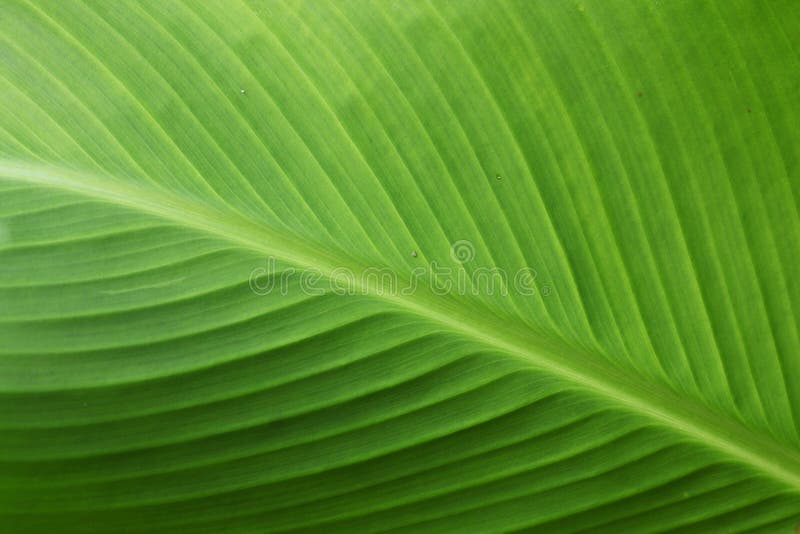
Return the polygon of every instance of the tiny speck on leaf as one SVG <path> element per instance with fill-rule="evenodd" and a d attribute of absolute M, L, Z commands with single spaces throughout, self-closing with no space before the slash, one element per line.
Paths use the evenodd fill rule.
<path fill-rule="evenodd" d="M 644 94 L 640 91 L 641 92 L 637 92 L 637 97 L 642 97 L 643 95 Z"/>
<path fill-rule="evenodd" d="M 749 108 L 746 109 L 747 113 L 751 113 L 753 111 Z"/>
<path fill-rule="evenodd" d="M 411 254 L 412 257 L 417 257 L 417 255 L 418 255 L 416 251 L 412 251 Z"/>
<path fill-rule="evenodd" d="M 502 180 L 502 176 L 498 174 L 496 176 L 497 181 L 498 180 Z"/>
<path fill-rule="evenodd" d="M 241 88 L 240 91 L 241 94 L 245 94 L 246 92 L 247 91 L 243 88 Z"/>

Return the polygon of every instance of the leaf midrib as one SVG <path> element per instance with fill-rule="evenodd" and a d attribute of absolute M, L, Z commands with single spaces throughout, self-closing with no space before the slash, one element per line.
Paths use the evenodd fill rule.
<path fill-rule="evenodd" d="M 356 282 L 363 293 L 389 302 L 407 311 L 445 326 L 454 331 L 499 350 L 619 404 L 631 412 L 645 416 L 703 445 L 711 447 L 783 484 L 796 493 L 800 493 L 800 452 L 754 431 L 727 415 L 715 412 L 695 401 L 688 401 L 661 384 L 647 382 L 639 375 L 624 372 L 601 361 L 594 355 L 558 340 L 537 334 L 519 324 L 501 321 L 488 312 L 479 314 L 451 298 L 437 296 L 425 290 L 417 291 L 410 295 L 400 295 L 381 290 L 378 281 L 368 277 L 366 285 Z M 327 278 L 337 280 L 335 268 L 358 262 L 293 237 L 289 238 L 265 225 L 254 222 L 233 211 L 226 212 L 161 189 L 149 190 L 140 186 L 91 174 L 79 174 L 20 162 L 1 161 L 0 177 L 68 191 L 154 215 L 216 236 L 256 252 L 271 255 L 302 268 L 318 269 Z M 353 279 L 340 281 L 353 284 Z"/>

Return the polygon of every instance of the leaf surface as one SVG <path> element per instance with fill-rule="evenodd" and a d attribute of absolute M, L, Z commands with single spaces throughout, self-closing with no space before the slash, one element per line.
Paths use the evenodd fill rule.
<path fill-rule="evenodd" d="M 10 532 L 510 532 L 790 532 L 800 517 L 800 135 L 800 8 L 796 2 L 449 1 L 367 2 L 266 1 L 142 2 L 9 0 L 0 7 L 0 518 Z"/>

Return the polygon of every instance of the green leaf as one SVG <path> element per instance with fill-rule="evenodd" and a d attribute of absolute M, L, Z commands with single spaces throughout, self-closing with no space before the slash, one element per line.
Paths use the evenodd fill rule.
<path fill-rule="evenodd" d="M 210 1 L 6 0 L 0 6 L 0 528 L 8 532 L 540 532 L 790 532 L 800 516 L 800 2 L 587 0 Z"/>

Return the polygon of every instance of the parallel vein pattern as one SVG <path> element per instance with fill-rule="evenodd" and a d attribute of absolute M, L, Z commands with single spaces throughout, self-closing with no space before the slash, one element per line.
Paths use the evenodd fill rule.
<path fill-rule="evenodd" d="M 0 526 L 8 532 L 790 532 L 800 520 L 800 135 L 800 12 L 795 2 L 571 2 L 223 0 L 208 2 L 8 1 L 0 5 L 0 498 Z M 465 261 L 450 246 L 465 240 L 471 249 Z M 532 278 L 522 292 L 515 274 L 524 269 Z M 487 287 L 493 268 L 509 275 Z M 355 273 L 351 294 L 338 289 Z"/>

